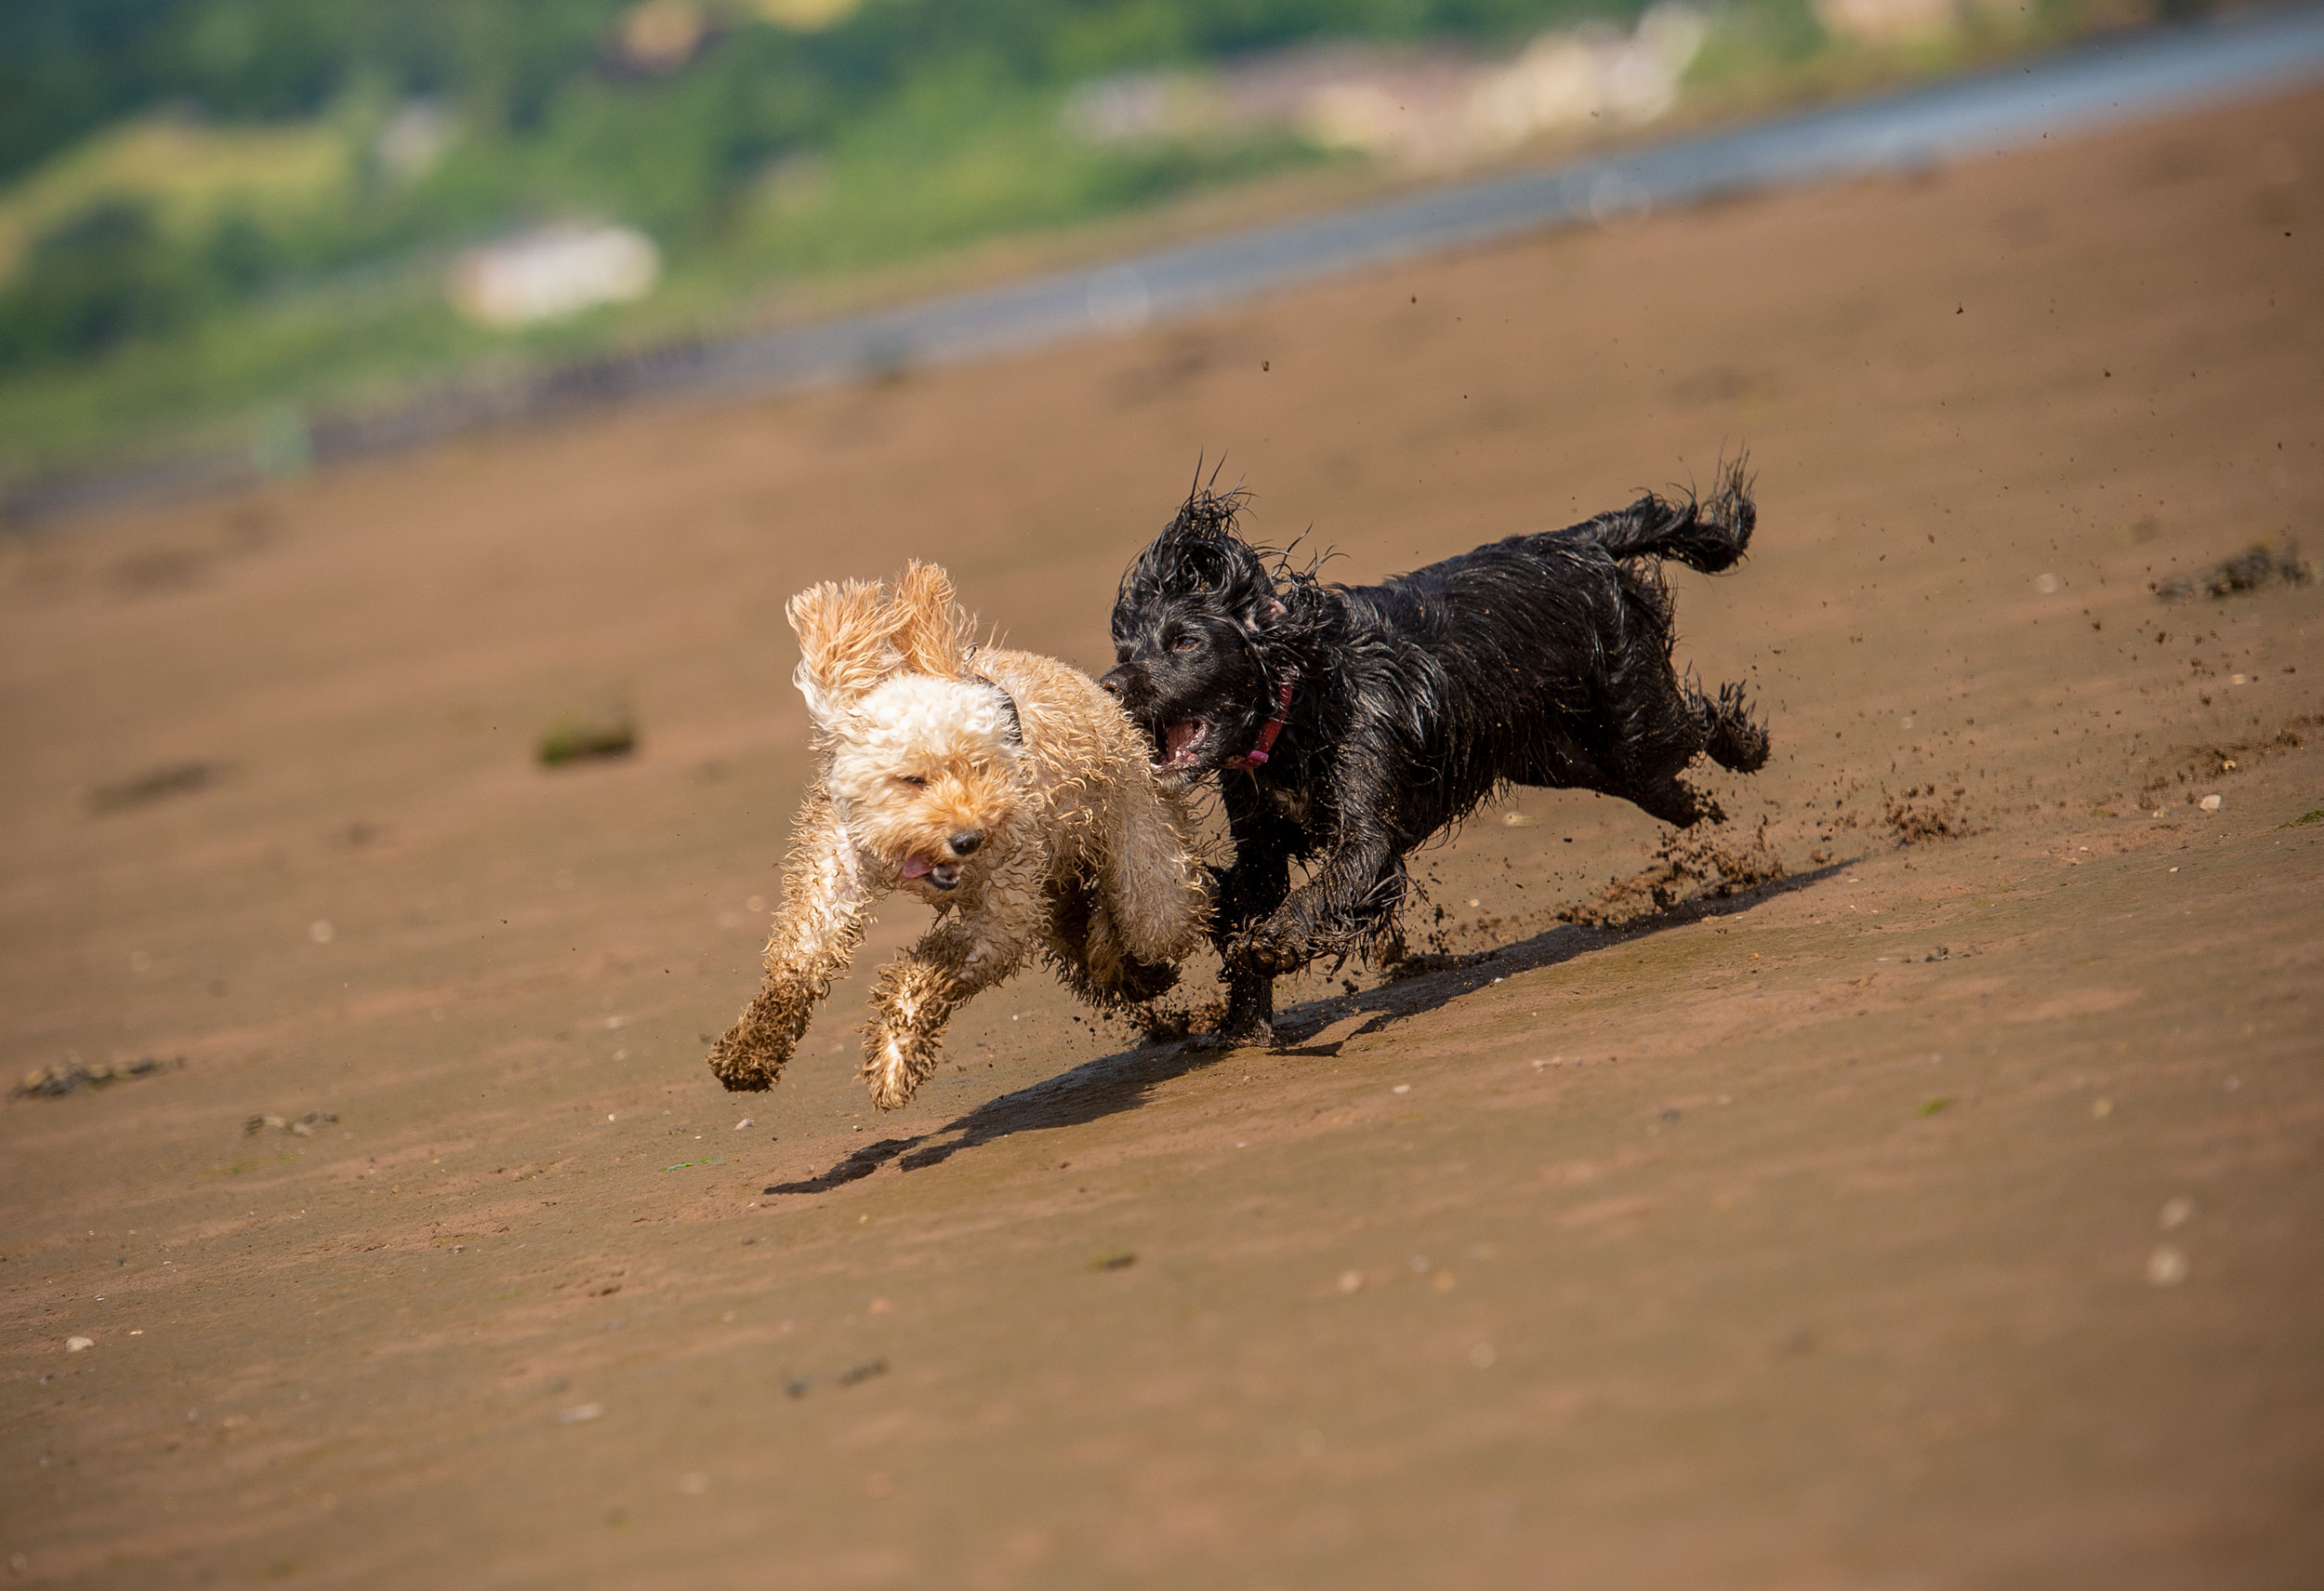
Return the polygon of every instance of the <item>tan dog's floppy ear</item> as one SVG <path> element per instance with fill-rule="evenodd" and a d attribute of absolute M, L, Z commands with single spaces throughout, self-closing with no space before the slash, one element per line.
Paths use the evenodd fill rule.
<path fill-rule="evenodd" d="M 948 678 L 958 676 L 966 665 L 966 640 L 973 623 L 955 602 L 953 584 L 943 567 L 915 560 L 908 563 L 898 579 L 893 603 L 893 642 L 906 667 L 920 672 Z"/>
<path fill-rule="evenodd" d="M 902 659 L 891 638 L 896 620 L 882 583 L 852 580 L 819 584 L 795 595 L 786 605 L 786 616 L 799 641 L 802 657 L 794 676 L 817 725 L 828 724 L 845 707 L 898 668 Z"/>

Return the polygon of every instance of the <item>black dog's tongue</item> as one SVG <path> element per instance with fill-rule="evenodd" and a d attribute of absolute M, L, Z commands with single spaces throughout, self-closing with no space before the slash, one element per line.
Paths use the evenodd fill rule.
<path fill-rule="evenodd" d="M 1165 765 L 1174 765 L 1190 759 L 1190 752 L 1205 738 L 1208 724 L 1199 720 L 1181 722 L 1169 725 L 1166 731 Z"/>

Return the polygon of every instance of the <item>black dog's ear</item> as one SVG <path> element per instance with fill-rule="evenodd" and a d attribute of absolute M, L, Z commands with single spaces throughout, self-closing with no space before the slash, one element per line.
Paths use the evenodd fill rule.
<path fill-rule="evenodd" d="M 1242 618 L 1243 629 L 1255 635 L 1284 616 L 1287 610 L 1284 603 L 1276 598 L 1269 596 L 1247 608 Z"/>

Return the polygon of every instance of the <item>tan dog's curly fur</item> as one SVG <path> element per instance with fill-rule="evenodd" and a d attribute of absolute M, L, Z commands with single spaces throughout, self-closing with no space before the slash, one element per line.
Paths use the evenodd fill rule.
<path fill-rule="evenodd" d="M 777 1081 L 818 1002 L 860 945 L 872 899 L 901 889 L 937 908 L 933 928 L 880 972 L 865 1033 L 865 1080 L 881 1109 L 900 1108 L 936 1066 L 943 1028 L 960 1003 L 1044 951 L 1076 995 L 1104 1010 L 1155 998 L 1175 982 L 1174 963 L 1203 941 L 1209 914 L 1204 870 L 1189 852 L 1185 810 L 1155 783 L 1144 737 L 1089 677 L 1052 658 L 969 643 L 970 625 L 942 568 L 914 562 L 895 583 L 825 583 L 795 596 L 786 611 L 803 651 L 796 680 L 810 706 L 819 765 L 797 819 L 782 903 L 765 951 L 764 987 L 707 1057 L 728 1090 L 766 1090 Z"/>

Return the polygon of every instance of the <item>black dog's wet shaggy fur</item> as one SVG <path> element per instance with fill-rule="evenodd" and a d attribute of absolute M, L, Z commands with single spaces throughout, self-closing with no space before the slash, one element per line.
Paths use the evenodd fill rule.
<path fill-rule="evenodd" d="M 1324 954 L 1366 947 L 1391 931 L 1406 892 L 1405 855 L 1510 784 L 1594 789 L 1628 800 L 1679 827 L 1723 815 L 1679 776 L 1699 752 L 1736 771 L 1754 771 L 1766 761 L 1767 736 L 1735 683 L 1708 697 L 1673 670 L 1672 605 L 1658 567 L 1666 558 L 1709 573 L 1732 567 L 1747 549 L 1755 513 L 1739 460 L 1707 499 L 1653 497 L 1565 529 L 1502 540 L 1371 587 L 1340 588 L 1266 558 L 1235 531 L 1242 496 L 1198 489 L 1124 576 L 1111 622 L 1118 663 L 1102 682 L 1148 734 L 1164 774 L 1192 781 L 1217 771 L 1236 855 L 1221 881 L 1215 934 L 1228 966 L 1227 1038 L 1264 1038 L 1272 1019 L 1272 978 Z M 1267 761 L 1252 768 L 1226 766 L 1259 744 L 1287 679 L 1293 694 Z M 1314 857 L 1312 877 L 1293 893 L 1288 864 Z"/>

